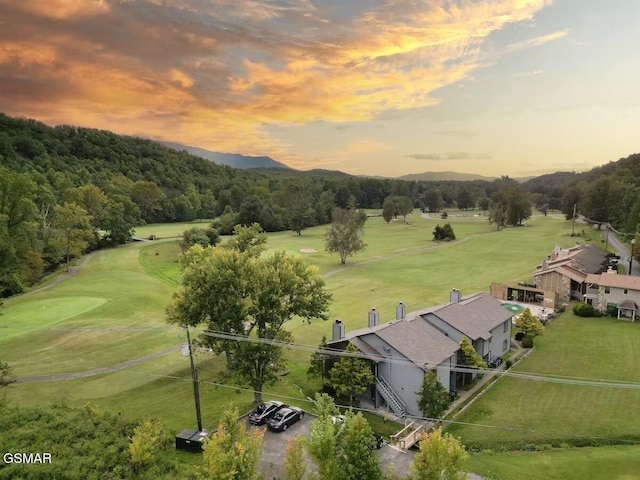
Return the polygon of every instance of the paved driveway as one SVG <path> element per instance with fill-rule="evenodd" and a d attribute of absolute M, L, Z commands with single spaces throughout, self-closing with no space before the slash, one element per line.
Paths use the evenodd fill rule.
<path fill-rule="evenodd" d="M 286 455 L 287 439 L 292 439 L 299 435 L 308 436 L 309 432 L 309 426 L 317 417 L 306 413 L 304 419 L 296 423 L 283 432 L 276 433 L 268 430 L 265 425 L 257 428 L 265 430 L 258 469 L 263 473 L 266 480 L 270 480 L 274 478 L 284 478 L 284 472 L 283 467 Z M 414 453 L 401 451 L 385 443 L 379 451 L 381 465 L 384 472 L 391 464 L 395 464 L 395 472 L 402 477 L 409 473 L 409 466 L 413 458 Z M 313 463 L 307 458 L 308 471 L 315 471 Z M 240 420 L 248 425 L 248 420 L 245 418 Z"/>

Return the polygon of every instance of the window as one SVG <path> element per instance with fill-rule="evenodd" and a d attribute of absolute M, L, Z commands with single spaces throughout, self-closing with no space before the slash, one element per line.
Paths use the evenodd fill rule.
<path fill-rule="evenodd" d="M 628 294 L 628 289 L 624 289 L 624 294 Z"/>
<path fill-rule="evenodd" d="M 505 321 L 503 325 L 503 333 L 507 333 L 508 329 L 508 322 L 510 321 Z"/>
<path fill-rule="evenodd" d="M 607 294 L 611 293 L 610 292 L 610 287 L 606 286 L 605 285 L 604 292 Z"/>
<path fill-rule="evenodd" d="M 506 351 L 508 346 L 508 341 L 506 338 L 503 342 L 503 351 Z"/>

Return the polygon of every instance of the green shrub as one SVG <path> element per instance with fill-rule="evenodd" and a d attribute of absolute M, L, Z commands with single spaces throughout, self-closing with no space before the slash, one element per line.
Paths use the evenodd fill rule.
<path fill-rule="evenodd" d="M 572 308 L 573 312 L 576 316 L 585 317 L 593 317 L 595 314 L 594 308 L 591 304 L 583 303 L 578 303 Z"/>
<path fill-rule="evenodd" d="M 533 339 L 530 337 L 529 336 L 525 336 L 522 340 L 521 344 L 523 348 L 531 348 L 533 345 Z"/>
<path fill-rule="evenodd" d="M 514 363 L 510 360 L 506 360 L 505 365 L 506 369 L 509 369 L 513 364 Z"/>
<path fill-rule="evenodd" d="M 550 444 L 537 444 L 535 450 L 538 451 L 543 451 L 550 450 L 554 447 Z"/>

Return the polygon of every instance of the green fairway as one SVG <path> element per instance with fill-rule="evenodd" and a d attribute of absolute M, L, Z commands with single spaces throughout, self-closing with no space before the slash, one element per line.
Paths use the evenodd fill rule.
<path fill-rule="evenodd" d="M 194 227 L 207 228 L 211 222 L 210 220 L 205 220 L 201 221 L 176 223 L 150 224 L 135 228 L 135 236 L 143 238 L 148 238 L 152 235 L 155 235 L 159 239 L 166 238 L 181 237 L 184 231 Z"/>
<path fill-rule="evenodd" d="M 504 377 L 455 420 L 486 425 L 504 427 L 500 429 L 484 428 L 465 425 L 452 425 L 449 431 L 462 437 L 464 443 L 482 448 L 495 448 L 496 444 L 508 444 L 567 442 L 611 442 L 622 443 L 629 438 L 640 439 L 640 417 L 632 413 L 640 403 L 640 389 L 571 385 Z M 580 318 L 567 311 L 547 327 L 544 337 L 535 338 L 536 351 L 513 370 L 522 372 L 551 374 L 572 379 L 601 379 L 640 383 L 640 370 L 631 366 L 640 364 L 640 351 L 637 347 L 640 336 L 640 324 L 622 321 L 612 318 Z"/>
<path fill-rule="evenodd" d="M 637 479 L 640 471 L 640 446 L 622 446 L 557 450 L 541 452 L 525 452 L 502 454 L 473 454 L 468 463 L 469 470 L 495 480 L 581 480 L 585 479 L 594 480 L 628 480 Z"/>
<path fill-rule="evenodd" d="M 97 252 L 77 273 L 46 290 L 9 300 L 0 319 L 0 349 L 3 360 L 11 363 L 15 376 L 26 376 L 85 371 L 113 365 L 145 356 L 179 343 L 166 322 L 164 310 L 174 289 L 155 277 L 145 273 L 138 260 L 139 243 L 126 247 Z M 132 330 L 131 329 L 159 328 L 163 330 L 150 332 Z"/>

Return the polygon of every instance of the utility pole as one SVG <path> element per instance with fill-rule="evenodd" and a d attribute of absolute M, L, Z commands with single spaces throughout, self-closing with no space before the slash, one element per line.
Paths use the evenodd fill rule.
<path fill-rule="evenodd" d="M 572 236 L 575 236 L 575 224 L 576 216 L 577 204 L 574 204 L 573 211 L 573 215 L 572 232 Z"/>
<path fill-rule="evenodd" d="M 606 225 L 606 235 L 605 246 L 605 250 L 609 251 L 608 250 L 608 246 L 609 228 L 610 226 L 608 222 Z"/>
<path fill-rule="evenodd" d="M 632 275 L 632 268 L 634 249 L 636 241 L 635 235 L 634 237 L 631 241 L 631 245 L 629 261 L 629 268 L 628 275 Z"/>
<path fill-rule="evenodd" d="M 198 429 L 199 433 L 203 431 L 202 426 L 201 410 L 200 406 L 199 387 L 198 375 L 194 363 L 188 325 L 185 324 L 184 327 L 186 330 L 188 343 L 192 378 L 194 393 L 195 404 L 197 420 Z"/>

